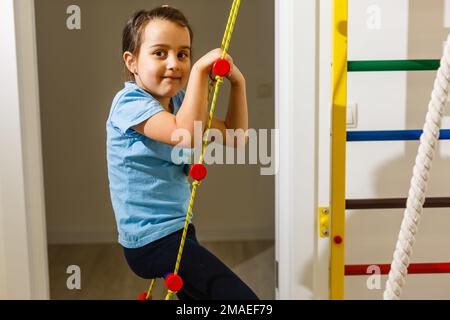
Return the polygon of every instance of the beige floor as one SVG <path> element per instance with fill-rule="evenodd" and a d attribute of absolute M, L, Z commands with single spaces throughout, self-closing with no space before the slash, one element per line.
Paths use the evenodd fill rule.
<path fill-rule="evenodd" d="M 123 256 L 123 252 L 120 246 L 116 244 L 91 244 L 89 245 L 49 245 L 49 264 L 51 299 L 135 299 L 138 293 L 146 290 L 149 284 L 147 280 L 138 278 L 129 268 Z M 204 242 L 203 245 L 220 258 L 252 288 L 261 299 L 274 299 L 275 294 L 274 269 L 274 250 L 273 241 L 230 241 L 228 242 Z M 66 273 L 67 267 L 71 265 L 76 265 L 80 267 L 81 273 L 81 290 L 68 290 L 66 283 L 67 279 L 70 275 Z M 165 287 L 162 281 L 158 279 L 154 291 L 154 299 L 163 299 L 165 292 Z"/>

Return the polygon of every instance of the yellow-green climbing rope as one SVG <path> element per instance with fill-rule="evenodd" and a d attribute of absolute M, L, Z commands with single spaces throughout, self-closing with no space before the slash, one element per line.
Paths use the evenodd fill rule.
<path fill-rule="evenodd" d="M 208 139 L 208 135 L 213 117 L 218 94 L 220 87 L 223 82 L 223 78 L 217 75 L 215 78 L 215 82 L 210 82 L 208 100 L 208 102 L 213 88 L 214 92 L 209 113 L 209 117 L 204 136 L 201 154 L 199 160 L 199 164 L 202 164 L 204 159 L 204 154 Z M 188 228 L 197 188 L 202 183 L 196 180 L 192 182 L 192 187 L 190 200 L 186 216 L 182 235 L 177 257 L 173 274 L 177 275 L 179 270 Z M 232 8 L 231 8 L 225 32 L 222 41 L 221 48 L 223 51 L 221 58 L 223 59 L 226 57 L 234 28 L 241 0 L 233 0 Z M 147 293 L 146 299 L 150 298 L 155 279 L 152 280 Z M 169 300 L 175 292 L 168 289 L 165 300 Z"/>

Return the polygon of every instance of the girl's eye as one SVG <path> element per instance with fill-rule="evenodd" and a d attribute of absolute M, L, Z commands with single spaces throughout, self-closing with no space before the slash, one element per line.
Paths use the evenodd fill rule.
<path fill-rule="evenodd" d="M 164 57 L 165 56 L 165 52 L 163 51 L 157 51 L 153 53 L 158 57 Z"/>
<path fill-rule="evenodd" d="M 188 54 L 184 52 L 182 52 L 178 54 L 178 56 L 181 60 L 182 59 L 188 58 Z"/>

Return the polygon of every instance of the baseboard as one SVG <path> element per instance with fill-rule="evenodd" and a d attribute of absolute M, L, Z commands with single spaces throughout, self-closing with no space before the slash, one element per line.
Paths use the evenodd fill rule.
<path fill-rule="evenodd" d="M 266 228 L 232 228 L 234 229 L 225 228 L 221 229 L 217 228 L 203 228 L 200 226 L 197 227 L 197 238 L 201 241 L 225 241 L 248 240 L 272 240 L 275 238 L 274 233 L 274 227 Z M 55 231 L 47 233 L 48 244 L 77 244 L 100 243 L 117 243 L 117 233 L 114 231 Z"/>

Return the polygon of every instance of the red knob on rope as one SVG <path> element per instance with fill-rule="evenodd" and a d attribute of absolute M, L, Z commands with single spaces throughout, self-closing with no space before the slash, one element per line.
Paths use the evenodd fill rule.
<path fill-rule="evenodd" d="M 165 277 L 165 281 L 166 285 L 170 291 L 174 292 L 178 292 L 183 286 L 183 282 L 182 278 L 179 275 L 171 273 Z"/>
<path fill-rule="evenodd" d="M 200 181 L 205 178 L 206 174 L 207 174 L 207 170 L 205 166 L 202 164 L 198 163 L 192 165 L 189 172 L 190 176 L 195 180 Z"/>
<path fill-rule="evenodd" d="M 149 299 L 147 299 L 147 292 L 143 292 L 139 294 L 137 298 L 137 300 L 150 300 L 151 299 L 149 296 Z"/>
<path fill-rule="evenodd" d="M 343 240 L 341 236 L 338 235 L 334 237 L 334 242 L 337 244 L 341 244 Z"/>
<path fill-rule="evenodd" d="M 230 71 L 231 67 L 229 62 L 227 60 L 223 59 L 219 59 L 214 62 L 212 69 L 214 73 L 215 74 L 221 77 L 224 77 L 228 75 Z"/>

